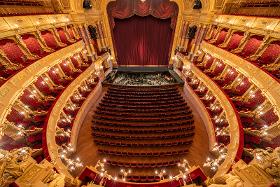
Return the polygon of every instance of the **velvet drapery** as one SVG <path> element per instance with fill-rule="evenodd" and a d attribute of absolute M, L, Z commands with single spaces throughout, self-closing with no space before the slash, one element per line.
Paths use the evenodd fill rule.
<path fill-rule="evenodd" d="M 178 11 L 178 7 L 176 3 L 168 0 L 147 0 L 143 2 L 140 0 L 118 0 L 109 3 L 107 9 L 112 32 L 113 40 L 115 44 L 115 51 L 117 55 L 117 60 L 119 65 L 168 65 L 169 55 L 172 45 L 173 37 L 177 19 Z"/>
<path fill-rule="evenodd" d="M 116 24 L 114 30 L 113 30 L 116 48 L 118 56 L 118 61 L 119 65 L 138 65 L 142 66 L 147 65 L 168 65 L 169 50 L 172 38 L 172 30 L 170 26 L 170 19 L 165 19 L 163 20 L 155 18 L 151 16 L 139 17 L 141 16 L 135 16 L 125 19 L 115 19 Z"/>
<path fill-rule="evenodd" d="M 178 7 L 176 3 L 175 2 L 171 2 L 168 0 L 146 0 L 143 2 L 140 0 L 118 0 L 109 3 L 107 8 L 108 16 L 109 14 L 110 23 L 113 27 L 115 26 L 114 19 L 114 18 L 123 19 L 131 17 L 134 15 L 142 16 L 142 17 L 150 15 L 157 18 L 164 19 L 171 18 L 171 26 L 174 30 L 175 27 L 178 13 Z"/>

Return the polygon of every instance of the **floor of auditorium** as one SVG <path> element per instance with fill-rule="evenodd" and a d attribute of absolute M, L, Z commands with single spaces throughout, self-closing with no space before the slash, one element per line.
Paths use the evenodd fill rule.
<path fill-rule="evenodd" d="M 91 136 L 92 130 L 91 128 L 92 124 L 92 117 L 94 113 L 96 107 L 106 91 L 106 88 L 103 88 L 103 91 L 99 98 L 97 102 L 93 103 L 91 109 L 88 113 L 81 127 L 78 138 L 76 155 L 80 158 L 84 165 L 85 166 L 95 166 L 98 160 L 104 159 L 97 154 L 97 148 L 94 142 L 92 135 Z M 186 158 L 189 162 L 191 166 L 199 166 L 203 169 L 203 165 L 209 153 L 208 148 L 208 136 L 202 120 L 199 115 L 199 111 L 196 110 L 195 105 L 184 96 L 188 104 L 192 110 L 194 117 L 195 133 L 192 144 L 189 149 L 189 153 L 187 154 Z M 143 169 L 140 173 L 139 171 L 132 173 L 132 175 L 137 176 L 145 175 L 146 176 L 154 176 L 154 170 L 150 170 L 148 171 Z M 108 168 L 108 173 L 113 176 L 118 176 L 120 168 L 112 168 L 111 166 L 109 170 Z M 169 175 L 176 175 L 179 171 L 177 167 L 173 167 L 173 169 L 167 171 Z M 77 171 L 77 175 L 82 171 Z"/>

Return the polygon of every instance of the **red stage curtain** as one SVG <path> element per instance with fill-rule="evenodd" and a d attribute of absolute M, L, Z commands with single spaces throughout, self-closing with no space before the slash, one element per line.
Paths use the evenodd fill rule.
<path fill-rule="evenodd" d="M 172 46 L 172 40 L 176 24 L 178 12 L 178 7 L 176 3 L 169 0 L 147 0 L 143 2 L 140 0 L 119 0 L 108 3 L 107 10 L 113 38 L 115 45 L 114 45 L 117 56 L 118 64 L 123 65 L 168 65 L 168 61 L 170 50 Z"/>
<path fill-rule="evenodd" d="M 140 0 L 118 0 L 109 3 L 107 9 L 110 21 L 110 23 L 114 28 L 114 18 L 125 19 L 123 18 L 128 18 L 134 15 L 143 16 L 141 17 L 151 15 L 154 17 L 158 18 L 163 19 L 171 18 L 172 22 L 171 27 L 175 28 L 178 12 L 178 7 L 176 3 L 175 2 L 171 2 L 168 0 L 145 0 L 145 3 Z"/>
<path fill-rule="evenodd" d="M 123 19 L 115 19 L 115 28 L 113 29 L 113 33 L 117 55 L 118 64 L 121 65 L 168 65 L 169 54 L 169 50 L 171 46 L 173 29 L 170 27 L 171 19 L 159 19 L 152 16 L 147 16 L 143 17 L 137 16 L 132 16 L 131 18 Z"/>

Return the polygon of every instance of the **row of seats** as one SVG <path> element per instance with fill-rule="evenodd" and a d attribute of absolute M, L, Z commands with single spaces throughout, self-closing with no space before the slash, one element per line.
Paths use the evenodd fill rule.
<path fill-rule="evenodd" d="M 46 72 L 41 75 L 22 91 L 21 95 L 18 98 L 13 105 L 10 112 L 7 116 L 7 122 L 12 124 L 18 127 L 22 128 L 25 133 L 23 136 L 26 140 L 24 143 L 20 140 L 12 140 L 8 138 L 7 141 L 3 141 L 3 145 L 2 148 L 9 150 L 26 146 L 33 148 L 42 148 L 42 136 L 43 138 L 42 129 L 44 126 L 45 122 L 48 118 L 48 113 L 51 111 L 52 107 L 56 100 L 63 91 L 67 85 L 68 85 L 81 73 L 90 65 L 91 61 L 83 57 L 82 52 L 73 55 L 79 62 L 76 64 L 72 62 L 71 58 L 67 59 L 67 64 L 64 60 L 60 64 L 56 65 Z M 58 142 L 68 142 L 69 138 L 64 133 L 57 135 L 56 140 Z M 88 82 L 88 87 L 94 88 L 95 83 L 91 82 Z M 59 69 L 66 64 L 67 68 Z M 69 128 L 69 126 L 62 131 L 66 132 Z M 42 155 L 39 155 L 40 159 L 44 159 Z M 81 90 L 80 94 L 86 93 Z M 65 111 L 69 110 L 65 108 Z"/>
<path fill-rule="evenodd" d="M 98 149 L 98 151 L 100 154 L 111 155 L 120 156 L 131 157 L 136 156 L 153 157 L 170 156 L 175 155 L 173 156 L 184 155 L 188 153 L 188 150 L 175 151 L 161 152 L 145 152 L 141 153 L 137 152 L 130 152 L 118 151 L 114 151 Z"/>
<path fill-rule="evenodd" d="M 121 160 L 129 160 L 133 155 L 134 159 L 138 157 L 139 163 L 132 167 L 144 168 L 142 167 L 150 168 L 154 167 L 152 162 L 156 161 L 160 162 L 162 158 L 166 160 L 165 164 L 157 164 L 160 167 L 173 165 L 175 157 L 174 156 L 182 158 L 187 154 L 189 145 L 191 145 L 194 134 L 193 116 L 191 111 L 187 104 L 181 95 L 179 88 L 175 85 L 148 87 L 141 86 L 137 87 L 109 85 L 106 93 L 97 107 L 93 117 L 92 134 L 94 141 L 98 148 L 100 154 L 104 155 L 109 161 L 108 163 L 113 166 L 123 166 Z M 151 160 L 145 161 L 145 158 L 154 157 L 153 161 Z"/>
<path fill-rule="evenodd" d="M 141 113 L 127 112 L 128 111 L 121 112 L 111 111 L 104 110 L 100 111 L 96 111 L 96 113 L 102 115 L 119 116 L 127 116 L 129 115 L 135 117 L 141 117 L 146 118 L 158 116 L 158 115 L 162 116 L 166 116 L 182 115 L 186 115 L 191 114 L 191 111 L 179 111 L 163 112 L 152 112 L 146 113 L 146 112 Z"/>
<path fill-rule="evenodd" d="M 105 95 L 105 96 L 112 97 L 117 97 L 121 99 L 127 98 L 134 99 L 151 99 L 151 96 L 149 95 L 141 95 L 143 94 L 138 95 L 130 93 L 118 93 L 120 92 L 108 93 L 108 91 Z M 153 94 L 153 99 L 165 99 L 170 98 L 172 99 L 173 98 L 180 97 L 180 94 L 176 93 L 162 93 L 158 92 L 160 93 Z M 174 96 L 172 98 L 171 97 L 171 96 Z"/>
<path fill-rule="evenodd" d="M 194 129 L 194 126 L 189 126 L 191 127 L 179 127 L 175 128 L 161 129 L 154 129 L 144 130 L 127 128 L 125 129 L 112 128 L 100 127 L 93 127 L 92 130 L 97 133 L 99 132 L 100 133 L 104 132 L 105 133 L 118 133 L 123 135 L 124 134 L 128 133 L 133 135 L 135 134 L 139 135 L 146 134 L 153 134 L 151 135 L 158 134 L 168 133 L 185 132 Z"/>
<path fill-rule="evenodd" d="M 158 139 L 153 141 L 144 139 L 141 139 L 137 141 L 133 140 L 129 140 L 127 139 L 124 141 L 116 140 L 113 138 L 109 139 L 109 138 L 106 139 L 102 138 L 98 138 L 94 136 L 94 133 L 93 135 L 95 138 L 94 142 L 98 145 L 124 147 L 153 147 L 157 148 L 162 147 L 169 147 L 183 145 L 190 145 L 192 142 L 189 137 L 188 137 L 184 139 L 177 140 L 161 139 L 159 142 Z M 141 140 L 145 143 L 140 143 L 140 141 Z M 192 133 L 191 135 L 193 135 Z"/>
<path fill-rule="evenodd" d="M 26 33 L 12 37 L 0 39 L 0 55 L 2 63 L 1 62 L 0 85 L 2 85 L 8 79 L 19 71 L 38 60 L 51 53 L 62 48 L 72 44 L 80 40 L 80 36 L 77 34 L 73 25 L 68 25 L 68 26 L 50 29 L 39 32 L 34 32 Z"/>
<path fill-rule="evenodd" d="M 109 103 L 105 103 L 101 102 L 99 106 L 106 107 L 111 107 L 109 106 L 116 108 L 134 109 L 144 109 L 142 110 L 150 109 L 154 110 L 155 109 L 170 108 L 183 107 L 188 105 L 185 103 L 178 103 L 172 104 L 174 103 L 168 104 L 164 104 L 164 103 L 161 105 L 160 106 L 156 105 L 151 105 L 153 106 L 147 105 L 140 105 L 140 104 L 137 106 L 126 104 L 121 104 Z M 143 102 L 142 104 L 144 104 Z"/>
<path fill-rule="evenodd" d="M 235 105 L 239 112 L 242 121 L 244 126 L 247 127 L 259 128 L 265 125 L 270 125 L 276 123 L 279 119 L 275 111 L 273 106 L 258 87 L 249 80 L 249 77 L 247 77 L 243 74 L 239 72 L 234 68 L 230 66 L 225 64 L 222 60 L 214 58 L 209 54 L 201 54 L 201 56 L 195 59 L 194 64 L 200 69 L 222 88 L 225 92 L 231 99 Z M 224 67 L 219 71 L 215 72 L 216 67 Z"/>
<path fill-rule="evenodd" d="M 123 167 L 128 168 L 160 168 L 164 167 L 173 166 L 177 165 L 180 161 L 181 160 L 176 160 L 167 162 L 151 163 L 128 163 L 113 161 L 108 160 L 108 163 L 112 165 L 113 166 Z"/>
<path fill-rule="evenodd" d="M 209 35 L 204 39 L 208 42 L 218 47 L 222 48 L 243 58 L 259 67 L 264 70 L 269 72 L 276 78 L 280 79 L 280 40 L 275 38 L 269 38 L 263 35 L 260 35 L 248 32 L 240 31 L 222 27 L 212 26 L 209 32 Z"/>
<path fill-rule="evenodd" d="M 217 129 L 222 128 L 227 128 L 228 126 L 227 117 L 226 119 L 225 113 L 221 105 L 214 95 L 207 87 L 207 86 L 194 75 L 190 72 L 186 72 L 187 76 L 186 81 L 193 90 L 195 92 L 202 102 L 207 110 L 211 118 L 214 125 Z M 230 142 L 229 134 L 227 133 L 225 134 L 221 134 L 216 132 L 216 139 L 218 143 L 222 143 L 227 146 Z"/>
<path fill-rule="evenodd" d="M 95 119 L 101 120 L 112 121 L 122 121 L 133 122 L 146 123 L 155 122 L 168 121 L 172 121 L 177 119 L 178 120 L 187 120 L 192 118 L 193 117 L 192 114 L 189 114 L 185 116 L 183 115 L 164 117 L 166 118 L 158 117 L 158 116 L 153 118 L 149 117 L 145 118 L 137 117 L 121 117 L 123 116 L 117 117 L 107 115 L 103 115 L 97 114 L 95 117 Z"/>
<path fill-rule="evenodd" d="M 106 133 L 97 132 L 93 132 L 92 135 L 97 138 L 115 139 L 126 140 L 155 140 L 159 139 L 163 140 L 174 139 L 190 137 L 194 136 L 194 134 L 193 132 L 187 133 L 183 132 L 177 133 L 170 135 L 155 135 L 137 136 L 127 136 L 117 135 L 113 135 Z"/>
<path fill-rule="evenodd" d="M 94 123 L 98 125 L 103 125 L 117 127 L 128 127 L 132 128 L 137 127 L 137 128 L 154 127 L 158 127 L 162 128 L 178 126 L 187 126 L 194 123 L 194 120 L 192 119 L 189 120 L 175 121 L 166 122 L 156 123 L 143 124 L 145 123 L 137 124 L 133 123 L 119 122 L 115 122 L 99 120 L 93 120 L 93 124 Z"/>
<path fill-rule="evenodd" d="M 149 108 L 151 109 L 147 108 L 143 109 L 139 108 L 114 108 L 112 109 L 111 107 L 107 106 L 97 106 L 97 109 L 100 111 L 104 111 L 120 113 L 120 112 L 125 113 L 132 113 L 136 114 L 143 113 L 163 113 L 170 112 L 170 109 L 168 108 Z M 189 107 L 187 106 L 184 106 L 180 107 L 172 108 L 172 111 L 175 112 L 188 111 L 189 111 Z"/>

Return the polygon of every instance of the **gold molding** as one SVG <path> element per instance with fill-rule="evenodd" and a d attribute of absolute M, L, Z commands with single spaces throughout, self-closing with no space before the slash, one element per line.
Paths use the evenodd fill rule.
<path fill-rule="evenodd" d="M 203 41 L 201 47 L 202 50 L 210 54 L 216 58 L 223 60 L 224 63 L 236 69 L 242 74 L 249 78 L 252 83 L 256 85 L 259 89 L 261 89 L 263 93 L 266 97 L 272 104 L 275 107 L 277 115 L 280 116 L 280 83 L 275 79 L 263 71 L 258 67 L 254 65 L 246 60 L 236 55 Z"/>
<path fill-rule="evenodd" d="M 55 26 L 61 26 L 71 24 L 71 16 L 67 14 L 55 14 L 53 15 L 39 15 L 21 16 L 1 17 L 0 20 L 0 30 L 1 34 L 0 38 L 2 38 L 18 34 L 33 32 L 39 29 L 47 29 L 52 28 Z"/>
<path fill-rule="evenodd" d="M 101 79 L 94 89 L 87 97 L 86 99 L 80 107 L 73 123 L 73 125 L 71 131 L 71 137 L 70 142 L 75 151 L 76 151 L 78 138 L 80 129 L 83 121 L 91 108 L 92 104 L 95 103 L 101 94 L 102 92 L 102 86 L 101 81 L 102 81 Z"/>
<path fill-rule="evenodd" d="M 59 63 L 64 59 L 71 56 L 77 52 L 82 50 L 84 46 L 82 40 L 76 43 L 64 48 L 49 55 L 35 62 L 29 66 L 19 72 L 3 84 L 0 88 L 0 124 L 2 124 L 5 120 L 13 103 L 17 100 L 22 91 L 36 80 L 36 78 L 46 72 L 49 68 L 54 66 Z"/>
<path fill-rule="evenodd" d="M 201 100 L 193 90 L 188 84 L 186 81 L 183 89 L 184 93 L 188 100 L 190 102 L 196 105 L 196 106 L 195 110 L 199 111 L 198 113 L 202 120 L 206 129 L 208 135 L 209 145 L 209 150 L 212 150 L 214 146 L 215 142 L 216 144 L 215 131 L 214 126 L 210 116 L 205 106 Z M 175 70 L 177 74 L 181 77 L 182 81 L 186 79 L 186 75 L 177 70 Z"/>
<path fill-rule="evenodd" d="M 276 38 L 280 38 L 280 20 L 276 18 L 259 17 L 249 16 L 245 16 L 225 15 L 217 15 L 214 19 L 213 24 L 217 24 L 224 27 L 229 27 L 233 29 L 247 31 L 252 33 L 266 35 L 270 34 L 271 36 Z"/>
<path fill-rule="evenodd" d="M 225 111 L 227 120 L 229 125 L 230 133 L 230 142 L 227 147 L 228 150 L 227 155 L 224 161 L 219 167 L 215 175 L 214 174 L 214 178 L 221 176 L 222 176 L 227 173 L 230 169 L 235 160 L 238 149 L 240 145 L 240 138 L 239 119 L 231 103 L 228 99 L 227 97 L 221 89 L 219 89 L 215 83 L 199 69 L 195 66 L 188 60 L 185 58 L 180 58 L 183 62 L 185 67 L 190 67 L 191 70 L 198 79 L 203 82 L 206 87 L 213 93 L 215 93 L 215 97 L 219 102 L 224 111 Z"/>
<path fill-rule="evenodd" d="M 56 143 L 56 138 L 55 140 L 57 123 L 59 121 L 60 117 L 60 113 L 62 112 L 68 101 L 75 91 L 77 91 L 81 84 L 87 79 L 96 71 L 96 67 L 101 64 L 103 63 L 101 62 L 109 56 L 105 55 L 99 58 L 93 63 L 81 74 L 72 82 L 67 87 L 60 96 L 58 100 L 57 100 L 50 113 L 47 125 L 46 134 L 47 140 L 46 138 L 49 155 L 51 159 L 55 164 L 56 167 L 59 172 L 64 174 L 67 176 L 72 178 L 72 175 L 68 172 L 67 168 L 63 163 L 59 156 L 58 151 L 58 147 Z"/>

